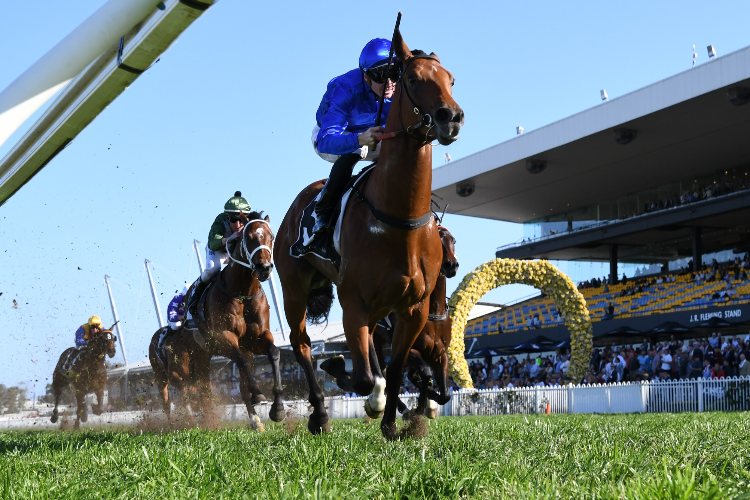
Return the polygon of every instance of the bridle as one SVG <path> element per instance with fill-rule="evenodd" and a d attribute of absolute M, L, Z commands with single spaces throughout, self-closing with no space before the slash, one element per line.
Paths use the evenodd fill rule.
<path fill-rule="evenodd" d="M 416 130 L 422 127 L 427 127 L 422 142 L 429 143 L 436 138 L 430 138 L 429 133 L 434 127 L 434 121 L 430 114 L 422 112 L 414 101 L 408 89 L 408 86 L 404 80 L 409 65 L 417 59 L 426 59 L 433 60 L 440 63 L 436 56 L 429 55 L 416 55 L 409 59 L 405 64 L 397 83 L 400 83 L 399 88 L 399 102 L 402 102 L 402 96 L 405 93 L 415 115 L 420 116 L 420 121 L 410 126 L 404 126 L 402 112 L 399 108 L 399 119 L 402 129 L 397 131 L 383 134 L 375 137 L 378 141 L 399 136 L 404 134 L 413 135 Z"/>
<path fill-rule="evenodd" d="M 271 263 L 273 263 L 273 255 L 271 247 L 264 245 L 260 245 L 251 252 L 248 251 L 246 243 L 246 231 L 253 223 L 257 222 L 265 224 L 270 229 L 270 225 L 265 219 L 254 219 L 246 223 L 243 228 L 240 246 L 240 256 L 246 258 L 248 263 L 235 259 L 229 250 L 228 246 L 229 242 L 235 237 L 231 237 L 225 242 L 225 247 L 227 254 L 232 262 L 236 263 L 250 269 L 257 274 L 257 271 L 252 264 L 252 259 L 255 254 L 256 253 L 264 249 L 268 251 L 271 257 Z"/>

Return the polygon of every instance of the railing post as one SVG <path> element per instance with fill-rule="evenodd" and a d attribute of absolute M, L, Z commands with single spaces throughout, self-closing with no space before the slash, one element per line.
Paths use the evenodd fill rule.
<path fill-rule="evenodd" d="M 697 386 L 698 398 L 698 412 L 702 412 L 705 410 L 704 409 L 703 387 L 704 383 L 702 378 L 698 380 Z"/>
<path fill-rule="evenodd" d="M 535 413 L 539 413 L 539 387 L 537 386 L 535 386 Z"/>
<path fill-rule="evenodd" d="M 567 399 L 568 403 L 567 408 L 567 413 L 573 413 L 574 411 L 573 404 L 574 406 L 573 393 L 573 387 L 574 387 L 572 383 L 567 384 Z"/>
<path fill-rule="evenodd" d="M 611 392 L 610 387 L 608 384 L 605 389 L 606 391 L 606 395 L 607 413 L 611 413 Z"/>

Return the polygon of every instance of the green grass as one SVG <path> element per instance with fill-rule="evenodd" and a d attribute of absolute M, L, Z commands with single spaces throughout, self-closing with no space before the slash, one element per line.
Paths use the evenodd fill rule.
<path fill-rule="evenodd" d="M 428 438 L 389 443 L 381 437 L 379 425 L 353 421 L 333 421 L 333 432 L 323 436 L 308 435 L 304 423 L 292 431 L 289 424 L 271 424 L 263 435 L 243 428 L 209 431 L 196 429 L 167 433 L 123 431 L 46 432 L 42 431 L 0 432 L 0 498 L 161 498 L 406 498 L 600 498 L 625 499 L 750 498 L 750 416 L 746 413 L 708 413 L 700 414 L 515 416 L 442 418 L 431 423 Z"/>

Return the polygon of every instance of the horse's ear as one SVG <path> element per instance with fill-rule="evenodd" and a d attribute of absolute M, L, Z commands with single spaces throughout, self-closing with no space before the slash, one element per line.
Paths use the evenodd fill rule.
<path fill-rule="evenodd" d="M 406 62 L 410 58 L 412 57 L 412 54 L 408 47 L 403 40 L 402 36 L 399 29 L 394 32 L 393 42 L 392 45 L 395 53 L 402 62 Z"/>
<path fill-rule="evenodd" d="M 266 222 L 270 222 L 270 218 L 267 214 L 264 219 Z"/>

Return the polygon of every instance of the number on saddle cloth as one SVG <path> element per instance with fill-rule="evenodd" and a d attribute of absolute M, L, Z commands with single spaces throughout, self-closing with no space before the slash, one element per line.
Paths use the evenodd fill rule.
<path fill-rule="evenodd" d="M 343 196 L 336 204 L 332 218 L 335 228 L 334 234 L 317 235 L 313 236 L 312 229 L 315 224 L 315 217 L 314 212 L 316 204 L 320 195 L 310 202 L 303 211 L 299 225 L 298 238 L 290 248 L 290 255 L 295 258 L 299 258 L 307 254 L 313 254 L 324 260 L 332 262 L 338 270 L 341 258 L 339 253 L 340 243 L 341 219 L 343 219 L 343 213 L 352 192 L 352 187 L 364 184 L 375 166 L 374 163 L 365 167 L 357 174 L 353 176 L 343 191 Z M 319 242 L 317 239 L 322 237 L 326 238 L 324 242 Z"/>

